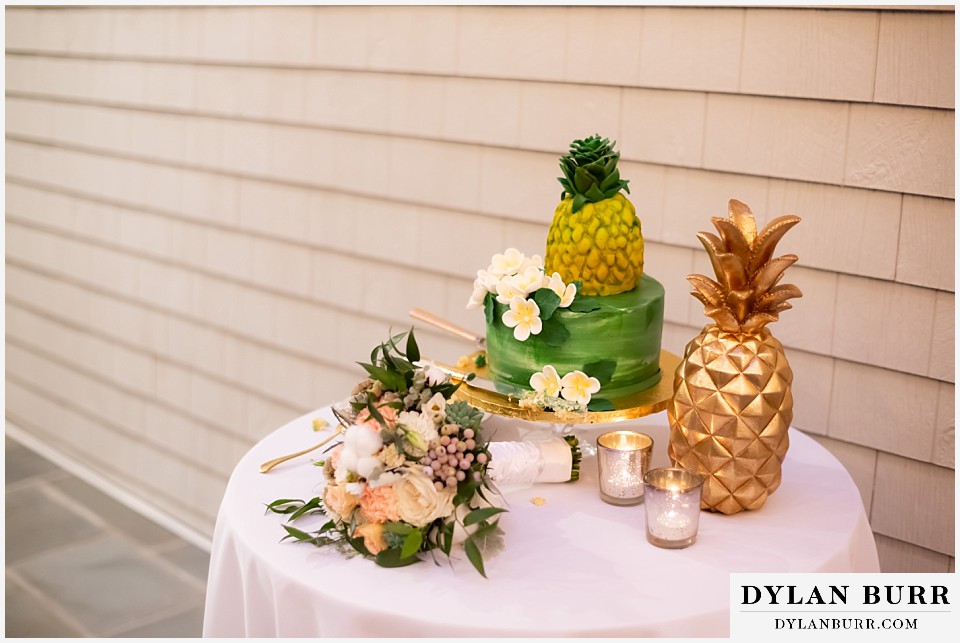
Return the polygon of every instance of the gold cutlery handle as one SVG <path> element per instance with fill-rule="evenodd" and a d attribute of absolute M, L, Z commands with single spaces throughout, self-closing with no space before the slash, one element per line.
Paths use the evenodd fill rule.
<path fill-rule="evenodd" d="M 419 308 L 415 308 L 409 311 L 409 315 L 415 319 L 422 321 L 439 329 L 475 343 L 478 347 L 482 347 L 485 343 L 485 338 L 477 335 L 473 332 L 435 315 Z"/>
<path fill-rule="evenodd" d="M 262 473 L 267 473 L 280 464 L 289 460 L 311 452 L 327 444 L 342 432 L 342 426 L 338 425 L 334 433 L 330 436 L 316 445 L 295 453 L 283 456 L 267 461 L 260 465 L 259 470 Z"/>

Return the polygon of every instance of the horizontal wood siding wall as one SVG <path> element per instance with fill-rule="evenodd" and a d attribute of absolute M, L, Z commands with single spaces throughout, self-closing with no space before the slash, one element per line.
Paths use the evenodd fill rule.
<path fill-rule="evenodd" d="M 557 198 L 557 159 L 571 140 L 596 132 L 617 140 L 647 242 L 647 269 L 667 287 L 665 346 L 678 353 L 706 320 L 683 277 L 711 269 L 695 237 L 733 196 L 749 204 L 762 221 L 790 212 L 804 219 L 780 246 L 802 258 L 789 279 L 806 293 L 775 327 L 795 370 L 796 426 L 816 437 L 845 464 L 861 491 L 886 570 L 945 571 L 954 567 L 954 15 L 952 11 L 717 8 L 369 7 L 6 8 L 6 386 L 8 419 L 117 484 L 210 534 L 227 476 L 252 443 L 287 420 L 346 395 L 371 344 L 411 323 L 406 312 L 417 305 L 481 332 L 480 316 L 464 310 L 474 272 L 507 245 L 540 253 Z M 470 347 L 425 328 L 421 342 L 435 358 L 453 360 Z"/>

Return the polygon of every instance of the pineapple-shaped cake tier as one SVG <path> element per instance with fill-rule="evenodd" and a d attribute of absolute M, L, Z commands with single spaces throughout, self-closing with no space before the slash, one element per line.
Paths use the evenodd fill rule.
<path fill-rule="evenodd" d="M 564 189 L 547 238 L 545 266 L 547 275 L 557 272 L 565 283 L 582 281 L 582 294 L 606 296 L 628 291 L 638 284 L 642 275 L 644 246 L 640 223 L 634 207 L 620 190 L 629 192 L 628 181 L 621 179 L 617 164 L 621 154 L 613 151 L 614 143 L 595 135 L 582 140 L 575 140 L 570 147 L 570 153 L 561 158 L 560 163 L 564 176 L 558 179 Z"/>
<path fill-rule="evenodd" d="M 781 344 L 765 326 L 777 320 L 779 313 L 792 307 L 788 299 L 803 296 L 795 285 L 778 285 L 786 269 L 798 260 L 796 254 L 772 258 L 776 246 L 786 232 L 801 220 L 795 216 L 783 216 L 773 220 L 758 234 L 753 215 L 746 205 L 733 199 L 729 203 L 730 219 L 712 218 L 720 237 L 704 232 L 697 234 L 709 256 L 718 281 L 699 274 L 687 277 L 696 290 L 691 293 L 705 305 L 705 314 L 715 320 L 686 346 L 684 357 L 676 372 L 674 397 L 667 410 L 671 429 L 668 453 L 675 465 L 705 474 L 702 507 L 727 514 L 760 508 L 781 483 L 781 465 L 789 445 L 788 434 L 793 405 L 791 386 L 793 376 Z"/>

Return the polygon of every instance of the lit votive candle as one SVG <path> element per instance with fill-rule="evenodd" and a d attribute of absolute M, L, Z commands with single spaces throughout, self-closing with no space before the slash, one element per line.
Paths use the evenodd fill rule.
<path fill-rule="evenodd" d="M 600 496 L 606 502 L 617 505 L 634 505 L 643 501 L 644 495 L 643 477 L 648 468 L 654 442 L 650 436 L 632 431 L 620 430 L 602 434 L 597 440 L 597 457 L 599 476 Z"/>
<path fill-rule="evenodd" d="M 697 473 L 678 468 L 662 468 L 649 471 L 644 477 L 647 538 L 650 543 L 663 548 L 684 548 L 694 543 L 697 537 L 702 489 L 704 477 Z"/>

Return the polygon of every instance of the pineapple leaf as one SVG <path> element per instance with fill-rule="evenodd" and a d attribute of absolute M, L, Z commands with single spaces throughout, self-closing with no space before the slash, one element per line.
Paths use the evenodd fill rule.
<path fill-rule="evenodd" d="M 754 290 L 749 289 L 735 290 L 726 293 L 725 300 L 725 307 L 729 309 L 739 322 L 746 320 L 751 310 L 754 298 Z"/>
<path fill-rule="evenodd" d="M 770 260 L 779 242 L 786 233 L 800 221 L 799 217 L 790 215 L 778 217 L 768 223 L 760 233 L 753 245 L 753 252 L 749 261 L 749 267 L 752 275 L 760 269 Z"/>
<path fill-rule="evenodd" d="M 731 219 L 713 218 L 712 222 L 717 229 L 721 236 L 723 244 L 727 251 L 741 257 L 744 264 L 748 261 L 751 255 L 751 248 L 742 231 Z"/>
<path fill-rule="evenodd" d="M 584 167 L 578 167 L 574 173 L 573 184 L 578 193 L 586 194 L 588 190 L 595 186 L 596 180 L 594 176 Z"/>
<path fill-rule="evenodd" d="M 704 296 L 700 291 L 694 290 L 689 293 L 700 301 L 704 306 L 705 308 L 717 305 L 709 301 L 706 296 Z"/>
<path fill-rule="evenodd" d="M 702 295 L 701 301 L 712 306 L 719 306 L 723 299 L 723 295 L 720 284 L 703 275 L 696 274 L 687 276 L 687 280 L 696 288 L 696 294 Z"/>
<path fill-rule="evenodd" d="M 746 319 L 742 326 L 742 332 L 749 333 L 755 333 L 768 324 L 779 320 L 777 315 L 764 312 L 755 313 Z"/>
<path fill-rule="evenodd" d="M 740 323 L 729 309 L 721 307 L 704 309 L 706 316 L 713 318 L 720 329 L 729 332 L 736 332 L 740 330 Z"/>
<path fill-rule="evenodd" d="M 572 208 L 572 212 L 575 213 L 579 211 L 587 201 L 587 197 L 583 194 L 579 193 L 575 193 L 573 199 Z"/>
<path fill-rule="evenodd" d="M 721 273 L 717 275 L 725 287 L 724 289 L 729 291 L 740 290 L 747 288 L 749 281 L 743 263 L 739 257 L 733 254 L 725 252 L 717 255 L 716 259 L 721 268 Z"/>
<path fill-rule="evenodd" d="M 723 282 L 723 271 L 720 264 L 717 259 L 718 255 L 723 253 L 723 249 L 721 240 L 710 232 L 700 232 L 696 236 L 701 242 L 708 254 L 715 274 L 720 281 Z"/>
<path fill-rule="evenodd" d="M 618 169 L 614 168 L 612 172 L 605 177 L 602 181 L 599 186 L 601 190 L 606 191 L 610 189 L 615 186 L 618 186 L 620 182 L 620 175 Z"/>
<path fill-rule="evenodd" d="M 795 285 L 789 284 L 774 286 L 769 292 L 758 298 L 755 307 L 758 311 L 775 310 L 777 306 L 792 298 L 802 297 L 802 293 Z"/>
<path fill-rule="evenodd" d="M 786 255 L 771 260 L 763 264 L 754 282 L 753 287 L 758 296 L 762 296 L 772 289 L 782 277 L 786 269 L 795 263 L 799 258 L 795 255 Z"/>
<path fill-rule="evenodd" d="M 600 190 L 597 184 L 593 184 L 586 192 L 585 195 L 590 202 L 596 203 L 603 200 L 605 197 L 604 193 Z"/>
<path fill-rule="evenodd" d="M 730 217 L 733 222 L 742 232 L 745 239 L 750 247 L 754 246 L 754 241 L 756 237 L 756 223 L 752 212 L 747 205 L 735 199 L 731 199 L 728 204 L 728 210 Z"/>

